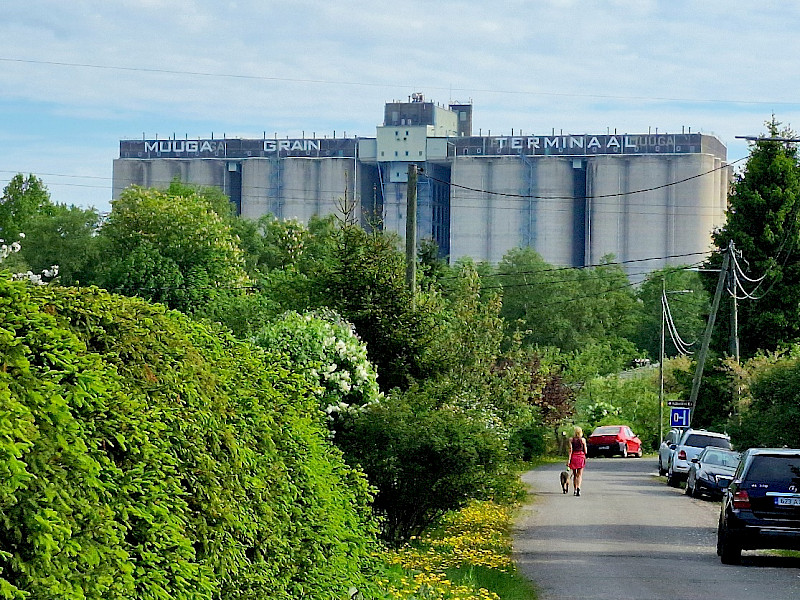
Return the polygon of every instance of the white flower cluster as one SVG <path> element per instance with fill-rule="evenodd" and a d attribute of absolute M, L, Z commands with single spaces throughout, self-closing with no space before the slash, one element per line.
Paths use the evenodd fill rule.
<path fill-rule="evenodd" d="M 21 251 L 21 246 L 20 242 L 16 241 L 11 243 L 6 243 L 4 239 L 0 239 L 0 262 L 12 254 Z M 25 237 L 25 233 L 20 233 L 19 235 L 20 239 Z"/>
<path fill-rule="evenodd" d="M 20 273 L 12 274 L 12 280 L 27 280 L 34 284 L 41 285 L 47 284 L 42 278 L 52 279 L 57 276 L 59 267 L 54 265 L 49 269 L 45 269 L 39 274 L 34 273 L 30 270 L 24 273 Z M 0 263 L 9 256 L 20 251 L 22 246 L 19 241 L 7 243 L 2 239 L 0 239 Z M 20 233 L 19 235 L 20 239 L 24 239 L 26 234 Z"/>
<path fill-rule="evenodd" d="M 378 404 L 383 396 L 382 394 L 380 398 L 361 405 L 349 404 L 341 401 L 336 404 L 331 404 L 326 407 L 325 412 L 328 416 L 329 421 L 335 421 L 337 417 L 342 417 L 348 415 L 352 415 L 365 412 L 371 407 Z"/>
<path fill-rule="evenodd" d="M 463 397 L 457 397 L 450 402 L 442 406 L 442 410 L 448 410 L 456 414 L 461 414 L 467 416 L 472 420 L 481 423 L 488 430 L 494 431 L 502 437 L 507 437 L 510 433 L 508 425 L 501 416 L 496 413 L 492 408 L 481 402 L 473 398 Z"/>
<path fill-rule="evenodd" d="M 17 273 L 12 275 L 12 280 L 26 280 L 37 285 L 47 285 L 43 278 L 47 278 L 51 279 L 57 276 L 59 268 L 57 265 L 52 265 L 50 269 L 45 269 L 39 274 L 34 273 L 30 270 L 24 273 Z"/>

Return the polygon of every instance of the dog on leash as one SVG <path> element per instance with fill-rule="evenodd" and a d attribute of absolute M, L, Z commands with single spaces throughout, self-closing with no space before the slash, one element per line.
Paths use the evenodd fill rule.
<path fill-rule="evenodd" d="M 568 494 L 569 490 L 569 484 L 570 470 L 566 467 L 560 474 L 560 480 L 563 494 Z"/>

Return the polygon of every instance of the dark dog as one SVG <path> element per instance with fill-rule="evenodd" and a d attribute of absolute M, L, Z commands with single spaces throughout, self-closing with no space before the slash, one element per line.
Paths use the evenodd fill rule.
<path fill-rule="evenodd" d="M 569 484 L 570 470 L 566 469 L 560 473 L 560 480 L 563 494 L 568 494 L 569 490 Z"/>

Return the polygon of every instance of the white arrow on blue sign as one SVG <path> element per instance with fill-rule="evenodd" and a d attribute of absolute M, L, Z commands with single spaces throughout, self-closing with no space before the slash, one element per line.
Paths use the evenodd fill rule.
<path fill-rule="evenodd" d="M 670 411 L 670 423 L 672 427 L 688 427 L 689 425 L 690 408 L 680 408 L 672 407 Z"/>

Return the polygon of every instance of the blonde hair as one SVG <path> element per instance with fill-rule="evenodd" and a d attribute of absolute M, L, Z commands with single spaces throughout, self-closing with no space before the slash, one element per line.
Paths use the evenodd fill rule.
<path fill-rule="evenodd" d="M 574 429 L 574 435 L 579 438 L 583 436 L 583 431 L 581 427 L 577 426 L 575 426 Z"/>

